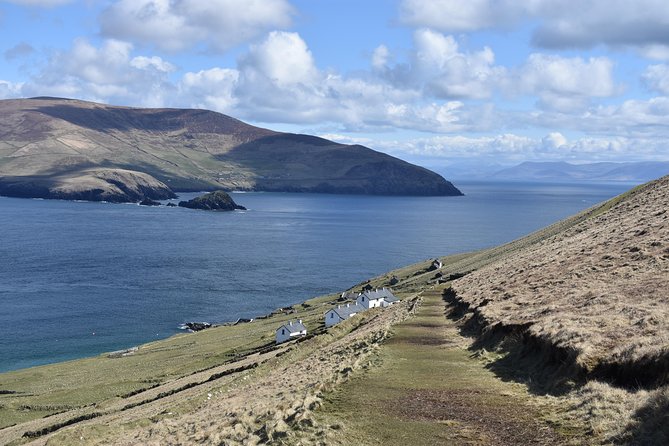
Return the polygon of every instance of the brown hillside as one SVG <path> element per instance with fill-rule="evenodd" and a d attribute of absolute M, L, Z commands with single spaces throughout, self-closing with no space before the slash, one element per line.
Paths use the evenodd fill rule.
<path fill-rule="evenodd" d="M 478 348 L 496 348 L 508 356 L 491 364 L 489 368 L 527 383 L 534 392 L 561 395 L 559 402 L 568 418 L 584 420 L 589 424 L 592 444 L 667 444 L 669 440 L 669 246 L 669 177 L 664 177 L 562 223 L 568 229 L 552 232 L 558 225 L 500 248 L 504 255 L 494 256 L 488 264 L 454 282 L 453 288 L 445 293 L 445 298 L 465 314 L 466 327 L 475 327 Z"/>
<path fill-rule="evenodd" d="M 585 221 L 555 236 L 485 267 L 455 282 L 454 287 L 458 297 L 473 308 L 485 326 L 525 327 L 531 335 L 548 342 L 572 355 L 577 364 L 589 372 L 615 366 L 627 368 L 649 362 L 663 364 L 663 372 L 659 375 L 653 370 L 654 379 L 665 379 L 669 357 L 669 197 L 669 176 L 642 187 L 606 212 Z M 627 370 L 639 379 L 645 370 Z"/>
<path fill-rule="evenodd" d="M 214 189 L 354 193 L 401 195 L 461 195 L 460 191 L 438 174 L 365 147 L 344 145 L 313 136 L 282 133 L 252 126 L 225 115 L 207 110 L 177 109 L 146 109 L 112 106 L 82 101 L 53 98 L 0 100 L 0 193 L 8 195 L 31 196 L 33 189 L 52 190 L 60 185 L 58 180 L 91 168 L 108 168 L 130 170 L 148 174 L 178 191 Z M 5 187 L 9 176 L 12 180 L 12 189 Z"/>

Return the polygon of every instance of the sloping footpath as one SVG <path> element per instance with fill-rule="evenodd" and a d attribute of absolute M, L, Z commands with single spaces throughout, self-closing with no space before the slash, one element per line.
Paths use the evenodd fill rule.
<path fill-rule="evenodd" d="M 487 368 L 485 359 L 469 350 L 473 341 L 462 336 L 458 323 L 447 317 L 447 306 L 442 297 L 444 285 L 423 292 L 415 316 L 394 326 L 393 335 L 381 348 L 376 359 L 377 366 L 354 378 L 326 396 L 326 402 L 315 418 L 340 432 L 329 444 L 352 445 L 433 445 L 437 444 L 462 445 L 553 445 L 570 443 L 577 431 L 556 430 L 542 417 L 554 407 L 550 407 L 545 401 L 534 401 L 524 385 L 503 381 Z"/>

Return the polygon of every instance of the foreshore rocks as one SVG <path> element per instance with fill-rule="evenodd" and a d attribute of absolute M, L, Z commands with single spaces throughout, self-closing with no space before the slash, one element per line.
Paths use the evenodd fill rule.
<path fill-rule="evenodd" d="M 201 331 L 212 327 L 212 324 L 205 322 L 187 322 L 182 325 L 182 328 L 190 330 L 194 332 Z"/>

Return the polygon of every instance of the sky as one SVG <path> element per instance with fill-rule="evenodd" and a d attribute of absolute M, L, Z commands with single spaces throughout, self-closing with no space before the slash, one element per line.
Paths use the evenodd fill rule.
<path fill-rule="evenodd" d="M 131 0 L 0 0 L 0 99 L 40 96 L 68 97 L 126 106 L 204 108 L 224 113 L 256 125 L 277 130 L 318 135 L 344 143 L 358 143 L 457 177 L 529 161 L 563 161 L 576 162 L 669 160 L 669 8 L 664 0 Z"/>

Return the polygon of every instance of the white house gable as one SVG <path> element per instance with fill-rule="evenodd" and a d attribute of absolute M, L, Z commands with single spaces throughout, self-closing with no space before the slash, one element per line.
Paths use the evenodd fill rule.
<path fill-rule="evenodd" d="M 348 304 L 345 306 L 340 305 L 336 308 L 329 310 L 325 313 L 325 324 L 327 328 L 349 318 L 360 312 L 365 310 L 366 308 L 356 303 L 354 304 Z"/>
<path fill-rule="evenodd" d="M 279 344 L 287 341 L 293 338 L 304 336 L 307 334 L 307 328 L 303 325 L 302 320 L 295 321 L 297 322 L 290 321 L 277 328 L 276 333 L 276 343 Z"/>

